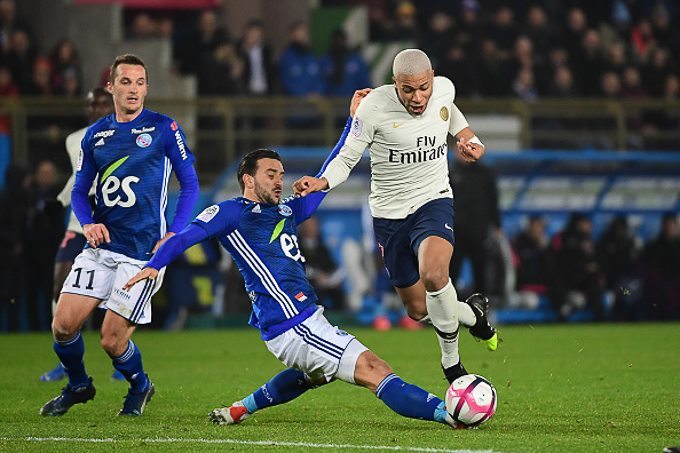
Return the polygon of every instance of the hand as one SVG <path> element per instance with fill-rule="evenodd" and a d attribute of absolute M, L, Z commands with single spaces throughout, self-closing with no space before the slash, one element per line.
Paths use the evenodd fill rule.
<path fill-rule="evenodd" d="M 160 272 L 154 268 L 145 267 L 129 280 L 123 287 L 124 290 L 127 291 L 138 282 L 146 279 L 155 280 Z"/>
<path fill-rule="evenodd" d="M 161 247 L 163 243 L 169 239 L 171 237 L 175 235 L 175 233 L 173 232 L 168 232 L 165 236 L 158 241 L 157 242 L 152 250 L 151 254 L 155 254 L 157 250 Z"/>
<path fill-rule="evenodd" d="M 293 188 L 295 195 L 301 196 L 305 196 L 315 192 L 326 190 L 329 188 L 328 180 L 324 177 L 320 178 L 317 178 L 309 176 L 304 176 L 293 183 Z"/>
<path fill-rule="evenodd" d="M 460 156 L 465 162 L 474 162 L 481 158 L 485 151 L 485 147 L 476 143 L 470 143 L 468 138 L 461 137 L 457 143 L 457 149 Z"/>
<path fill-rule="evenodd" d="M 88 243 L 91 247 L 96 249 L 98 245 L 99 245 L 105 242 L 110 243 L 111 242 L 110 237 L 108 230 L 104 224 L 99 223 L 95 224 L 87 224 L 83 226 L 83 232 L 86 239 Z"/>
<path fill-rule="evenodd" d="M 350 117 L 354 117 L 356 111 L 364 97 L 373 90 L 370 88 L 366 88 L 364 89 L 356 90 L 353 95 L 350 105 Z"/>

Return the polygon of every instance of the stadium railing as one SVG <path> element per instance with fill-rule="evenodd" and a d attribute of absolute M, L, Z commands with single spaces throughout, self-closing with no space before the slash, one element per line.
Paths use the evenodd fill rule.
<path fill-rule="evenodd" d="M 257 146 L 315 146 L 332 147 L 347 114 L 348 99 L 336 98 L 303 99 L 282 97 L 256 98 L 229 98 L 208 97 L 192 99 L 148 99 L 148 107 L 175 117 L 184 128 L 190 144 L 199 157 L 199 172 L 210 181 L 239 155 Z M 653 149 L 680 150 L 680 103 L 655 100 L 566 100 L 546 99 L 530 103 L 511 99 L 480 99 L 476 100 L 461 100 L 457 103 L 467 116 L 489 115 L 512 117 L 519 120 L 519 144 L 522 149 L 540 148 L 563 149 L 611 149 L 620 150 Z M 31 164 L 44 157 L 62 159 L 48 150 L 63 150 L 63 140 L 68 133 L 85 124 L 82 100 L 69 98 L 26 98 L 0 100 L 0 119 L 8 128 L 15 160 Z"/>

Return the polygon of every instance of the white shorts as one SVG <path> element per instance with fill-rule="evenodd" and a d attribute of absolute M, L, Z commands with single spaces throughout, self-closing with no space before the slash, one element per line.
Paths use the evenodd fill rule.
<path fill-rule="evenodd" d="M 269 350 L 282 362 L 287 366 L 297 369 L 308 375 L 312 383 L 326 383 L 336 378 L 346 382 L 354 384 L 354 373 L 358 356 L 368 349 L 352 335 L 330 324 L 323 314 L 323 307 L 319 307 L 314 314 L 298 325 L 288 330 L 274 338 L 265 342 Z"/>
<path fill-rule="evenodd" d="M 102 301 L 99 307 L 111 310 L 136 324 L 148 324 L 151 320 L 151 308 L 150 299 L 158 290 L 162 284 L 165 268 L 161 270 L 157 278 L 153 281 L 147 280 L 136 284 L 128 291 L 123 290 L 124 284 L 145 266 L 147 262 L 133 259 L 121 254 L 102 249 L 96 249 L 86 248 L 75 259 L 71 270 L 63 285 L 61 293 L 71 293 L 95 298 Z"/>

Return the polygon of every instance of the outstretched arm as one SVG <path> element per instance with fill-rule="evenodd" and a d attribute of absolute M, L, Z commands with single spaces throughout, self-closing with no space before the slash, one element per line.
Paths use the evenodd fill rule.
<path fill-rule="evenodd" d="M 124 289 L 128 290 L 138 282 L 147 279 L 155 279 L 161 269 L 173 261 L 187 249 L 196 244 L 208 238 L 209 234 L 205 229 L 195 224 L 190 224 L 181 232 L 169 238 L 163 243 L 150 261 L 146 265 L 143 269 L 134 276 L 124 285 Z"/>
<path fill-rule="evenodd" d="M 370 92 L 371 88 L 367 88 L 355 91 L 350 104 L 350 115 L 346 123 L 345 128 L 338 142 L 323 164 L 319 172 L 315 177 L 305 176 L 297 180 L 293 186 L 295 195 L 305 196 L 312 193 L 329 190 L 331 186 L 328 178 L 324 175 L 329 167 L 344 148 L 345 143 L 352 126 L 352 120 L 355 115 L 358 108 L 362 101 Z M 347 174 L 341 182 L 343 182 L 353 167 L 360 158 L 366 145 L 364 145 L 361 150 L 357 159 L 347 170 Z"/>

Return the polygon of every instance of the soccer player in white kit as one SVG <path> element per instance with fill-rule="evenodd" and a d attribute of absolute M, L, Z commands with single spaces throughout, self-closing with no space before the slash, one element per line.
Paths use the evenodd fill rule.
<path fill-rule="evenodd" d="M 482 294 L 475 294 L 463 303 L 459 301 L 448 272 L 454 244 L 454 223 L 453 196 L 448 177 L 448 133 L 457 139 L 457 151 L 465 161 L 477 161 L 484 153 L 484 146 L 471 129 L 462 113 L 454 104 L 455 87 L 447 77 L 435 77 L 427 54 L 417 49 L 405 49 L 395 57 L 393 65 L 393 84 L 380 86 L 365 96 L 356 112 L 349 135 L 343 147 L 319 178 L 304 176 L 294 183 L 294 191 L 303 197 L 313 192 L 331 190 L 345 181 L 365 150 L 369 147 L 372 173 L 369 201 L 376 235 L 390 280 L 404 303 L 411 318 L 420 321 L 429 320 L 435 328 L 442 353 L 442 367 L 449 382 L 467 373 L 460 360 L 458 349 L 459 322 L 470 329 L 472 335 L 485 342 L 488 349 L 497 349 L 497 333 L 487 320 L 488 300 Z"/>

